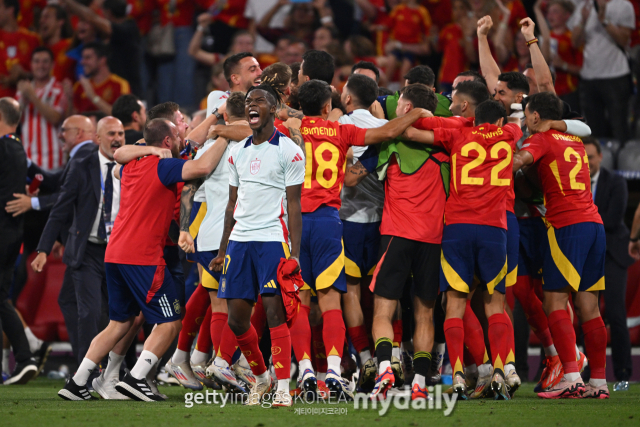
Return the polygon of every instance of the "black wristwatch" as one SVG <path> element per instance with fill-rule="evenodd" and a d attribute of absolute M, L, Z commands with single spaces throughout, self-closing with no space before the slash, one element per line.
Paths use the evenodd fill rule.
<path fill-rule="evenodd" d="M 218 112 L 218 108 L 215 108 L 212 112 L 212 113 L 218 120 L 219 121 L 223 119 L 223 115 Z"/>

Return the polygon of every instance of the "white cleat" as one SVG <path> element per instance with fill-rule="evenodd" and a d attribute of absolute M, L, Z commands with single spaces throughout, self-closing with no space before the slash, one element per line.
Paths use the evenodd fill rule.
<path fill-rule="evenodd" d="M 206 374 L 214 379 L 219 384 L 223 386 L 231 392 L 240 393 L 247 393 L 246 389 L 238 380 L 234 371 L 227 364 L 224 360 L 217 358 L 206 368 Z"/>
<path fill-rule="evenodd" d="M 114 386 L 119 382 L 119 377 L 106 378 L 104 377 L 105 371 L 103 370 L 100 376 L 96 378 L 92 381 L 92 386 L 95 392 L 97 392 L 103 399 L 110 400 L 131 400 L 130 398 L 117 391 Z"/>
<path fill-rule="evenodd" d="M 263 382 L 257 381 L 255 385 L 251 389 L 246 401 L 245 401 L 244 405 L 249 406 L 256 406 L 261 404 L 264 395 L 270 392 L 272 388 L 273 384 L 273 380 L 269 374 L 267 381 Z"/>
<path fill-rule="evenodd" d="M 509 391 L 510 397 L 512 397 L 520 386 L 521 384 L 521 380 L 517 373 L 515 369 L 510 372 L 506 376 L 505 380 Z"/>
<path fill-rule="evenodd" d="M 207 367 L 205 362 L 200 364 L 191 364 L 192 371 L 197 379 L 206 387 L 210 389 L 220 389 L 220 387 L 211 379 L 206 375 L 206 369 Z"/>
<path fill-rule="evenodd" d="M 172 376 L 185 388 L 195 390 L 202 390 L 203 388 L 202 384 L 198 380 L 195 376 L 191 368 L 189 361 L 186 361 L 178 364 L 174 364 L 171 360 L 165 366 L 168 373 Z"/>
<path fill-rule="evenodd" d="M 272 406 L 277 407 L 288 407 L 292 406 L 293 402 L 292 398 L 289 392 L 279 390 L 274 393 L 273 397 Z"/>
<path fill-rule="evenodd" d="M 241 356 L 232 367 L 233 371 L 238 379 L 246 384 L 250 388 L 254 386 L 257 380 L 255 376 L 251 370 L 245 358 Z"/>

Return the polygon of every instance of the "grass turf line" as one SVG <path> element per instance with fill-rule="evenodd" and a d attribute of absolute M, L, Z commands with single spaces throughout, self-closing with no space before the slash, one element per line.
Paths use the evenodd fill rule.
<path fill-rule="evenodd" d="M 610 400 L 541 400 L 532 392 L 533 384 L 523 384 L 511 402 L 483 400 L 459 402 L 450 417 L 444 417 L 442 410 L 397 410 L 392 407 L 386 415 L 382 416 L 375 410 L 354 410 L 353 403 L 337 405 L 316 404 L 312 405 L 298 405 L 291 408 L 278 408 L 244 407 L 240 405 L 228 405 L 223 408 L 212 404 L 195 405 L 191 408 L 185 408 L 184 394 L 188 391 L 177 386 L 160 387 L 161 391 L 169 396 L 169 401 L 152 403 L 125 401 L 105 401 L 73 402 L 65 401 L 57 396 L 57 391 L 64 386 L 63 382 L 40 378 L 24 386 L 0 386 L 0 426 L 17 426 L 45 427 L 54 426 L 107 426 L 111 427 L 144 426 L 183 426 L 206 425 L 243 427 L 320 426 L 376 427 L 381 426 L 400 427 L 425 425 L 430 422 L 435 422 L 437 426 L 484 425 L 533 426 L 637 426 L 640 419 L 640 384 L 632 384 L 628 392 L 612 392 Z M 297 407 L 310 408 L 346 408 L 348 413 L 344 415 L 327 414 L 299 415 L 294 412 Z"/>

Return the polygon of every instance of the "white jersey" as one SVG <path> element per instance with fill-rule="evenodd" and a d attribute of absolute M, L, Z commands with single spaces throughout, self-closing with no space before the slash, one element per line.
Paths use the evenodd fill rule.
<path fill-rule="evenodd" d="M 219 108 L 225 103 L 229 96 L 230 92 L 226 92 L 215 90 L 209 93 L 207 98 L 207 102 L 206 117 L 209 117 L 215 109 Z"/>
<path fill-rule="evenodd" d="M 356 187 L 344 187 L 341 194 L 342 204 L 340 211 L 340 219 L 360 223 L 371 223 L 381 221 L 384 201 L 384 188 L 382 182 L 378 180 L 375 174 L 369 174 Z M 342 124 L 352 124 L 362 128 L 375 128 L 380 127 L 387 123 L 387 120 L 375 118 L 368 110 L 361 109 L 353 111 L 351 114 L 342 116 L 338 122 Z M 355 165 L 359 158 L 366 151 L 368 147 L 353 146 L 353 161 Z"/>
<path fill-rule="evenodd" d="M 253 144 L 253 136 L 243 140 L 232 149 L 228 160 L 229 170 L 229 184 L 238 188 L 238 195 L 234 215 L 236 222 L 229 240 L 244 242 L 252 241 L 288 243 L 288 225 L 286 187 L 300 185 L 304 182 L 305 172 L 305 164 L 303 152 L 293 141 L 276 130 L 269 140 L 257 145 Z"/>
<path fill-rule="evenodd" d="M 192 160 L 198 160 L 207 150 L 210 147 L 215 143 L 215 139 L 210 139 L 204 142 L 206 143 L 196 152 L 196 154 Z M 204 184 L 199 187 L 194 195 L 194 202 L 206 202 L 205 188 Z M 221 160 L 226 158 L 223 157 Z M 218 169 L 218 167 L 215 168 Z"/>
<path fill-rule="evenodd" d="M 230 141 L 217 166 L 206 178 L 203 185 L 197 190 L 202 190 L 205 195 L 205 200 L 207 204 L 207 210 L 204 218 L 200 226 L 197 238 L 198 251 L 213 251 L 218 250 L 222 236 L 224 225 L 224 218 L 229 196 L 229 174 L 228 161 L 232 148 L 238 144 L 236 141 Z M 206 142 L 204 147 L 198 153 L 209 148 L 214 143 L 214 139 Z"/>

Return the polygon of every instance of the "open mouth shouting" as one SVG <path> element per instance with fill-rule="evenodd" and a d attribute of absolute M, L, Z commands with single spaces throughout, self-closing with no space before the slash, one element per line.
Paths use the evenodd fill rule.
<path fill-rule="evenodd" d="M 251 107 L 248 112 L 249 122 L 250 125 L 255 125 L 259 123 L 260 119 L 259 109 L 256 107 Z"/>

